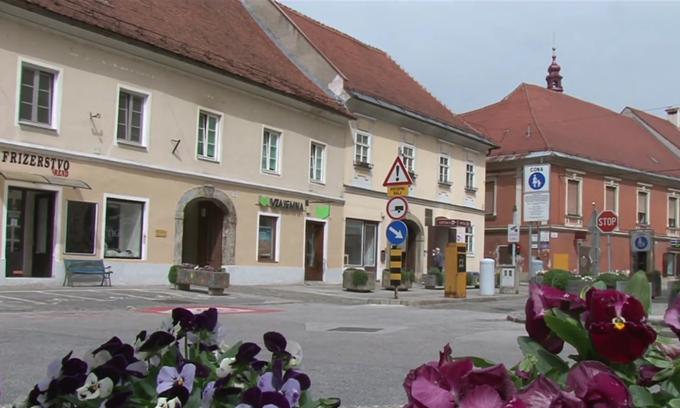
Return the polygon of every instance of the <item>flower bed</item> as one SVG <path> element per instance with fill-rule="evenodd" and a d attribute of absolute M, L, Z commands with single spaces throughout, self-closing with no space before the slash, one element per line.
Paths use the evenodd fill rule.
<path fill-rule="evenodd" d="M 604 282 L 594 282 L 582 297 L 547 285 L 532 283 L 526 306 L 526 329 L 529 336 L 519 337 L 518 342 L 524 358 L 511 368 L 476 357 L 453 358 L 450 346 L 446 344 L 437 361 L 428 362 L 409 372 L 403 383 L 408 399 L 407 408 L 426 407 L 432 408 L 457 407 L 517 408 L 574 407 L 680 407 L 680 349 L 674 340 L 661 337 L 647 321 L 647 314 L 650 308 L 650 288 L 644 273 L 640 272 L 632 277 L 627 286 L 628 294 L 606 288 Z M 664 321 L 680 337 L 680 299 L 666 311 Z M 565 358 L 561 352 L 565 343 L 570 344 L 577 352 Z"/>
<path fill-rule="evenodd" d="M 29 407 L 83 407 L 87 408 L 146 407 L 167 408 L 194 407 L 198 408 L 221 407 L 259 408 L 264 407 L 337 407 L 341 402 L 337 399 L 312 400 L 310 393 L 311 382 L 308 376 L 298 370 L 303 355 L 299 344 L 288 341 L 278 332 L 266 332 L 263 337 L 263 345 L 269 351 L 267 360 L 258 359 L 262 347 L 252 342 L 241 342 L 229 347 L 223 343 L 223 331 L 217 320 L 217 311 L 214 307 L 196 315 L 185 309 L 177 308 L 172 311 L 172 318 L 158 330 L 150 334 L 145 331 L 140 332 L 133 343 L 127 344 L 116 336 L 89 352 L 81 359 L 73 357 L 71 353 L 49 364 L 46 377 L 32 388 L 25 400 L 14 406 Z"/>

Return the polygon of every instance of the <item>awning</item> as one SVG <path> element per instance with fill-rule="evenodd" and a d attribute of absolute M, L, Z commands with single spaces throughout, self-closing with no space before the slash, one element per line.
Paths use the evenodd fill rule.
<path fill-rule="evenodd" d="M 85 182 L 81 180 L 50 176 L 45 176 L 34 174 L 20 172 L 6 171 L 2 170 L 0 174 L 4 179 L 9 180 L 20 181 L 38 184 L 44 184 L 86 189 L 91 189 L 91 187 Z"/>

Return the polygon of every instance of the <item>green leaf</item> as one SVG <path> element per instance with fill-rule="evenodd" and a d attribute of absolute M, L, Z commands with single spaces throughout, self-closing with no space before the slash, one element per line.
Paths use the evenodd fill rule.
<path fill-rule="evenodd" d="M 593 351 L 588 332 L 584 329 L 579 321 L 558 309 L 554 308 L 545 313 L 544 318 L 547 326 L 558 336 L 566 342 L 574 346 L 582 359 L 588 359 L 593 355 Z"/>
<path fill-rule="evenodd" d="M 648 356 L 645 360 L 656 367 L 661 368 L 668 368 L 673 366 L 673 362 L 662 358 L 660 358 Z"/>
<path fill-rule="evenodd" d="M 600 281 L 595 281 L 591 286 L 591 287 L 602 290 L 606 290 L 607 288 L 606 284 L 604 282 Z"/>
<path fill-rule="evenodd" d="M 569 368 L 567 363 L 563 361 L 560 357 L 548 351 L 539 344 L 527 336 L 520 336 L 518 339 L 518 343 L 524 356 L 532 359 L 538 371 L 544 375 L 553 374 L 557 376 L 564 372 L 567 372 Z"/>
<path fill-rule="evenodd" d="M 468 356 L 465 356 L 461 357 L 456 357 L 456 359 L 463 359 L 468 358 L 472 360 L 475 367 L 481 368 L 485 368 L 497 365 L 497 363 L 485 359 L 480 357 Z"/>
<path fill-rule="evenodd" d="M 674 398 L 666 403 L 666 407 L 673 408 L 680 408 L 680 398 Z"/>
<path fill-rule="evenodd" d="M 651 307 L 651 295 L 650 286 L 645 273 L 642 271 L 637 271 L 628 281 L 624 291 L 639 300 L 643 306 L 646 314 L 649 314 Z"/>
<path fill-rule="evenodd" d="M 655 406 L 654 398 L 650 392 L 645 388 L 640 386 L 634 385 L 630 385 L 629 390 L 633 399 L 633 405 L 636 407 L 648 407 Z"/>

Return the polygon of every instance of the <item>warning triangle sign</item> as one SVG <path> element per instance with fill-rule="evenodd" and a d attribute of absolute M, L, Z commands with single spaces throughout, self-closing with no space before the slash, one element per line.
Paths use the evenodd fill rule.
<path fill-rule="evenodd" d="M 388 173 L 382 186 L 412 185 L 413 183 L 412 179 L 403 162 L 399 156 L 397 156 Z"/>

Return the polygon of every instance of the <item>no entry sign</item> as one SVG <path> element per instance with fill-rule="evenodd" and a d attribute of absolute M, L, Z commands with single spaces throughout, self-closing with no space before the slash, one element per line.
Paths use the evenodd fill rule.
<path fill-rule="evenodd" d="M 617 228 L 618 224 L 618 218 L 617 214 L 610 210 L 604 210 L 598 215 L 597 220 L 597 226 L 600 231 L 604 233 L 608 233 L 613 231 Z"/>

